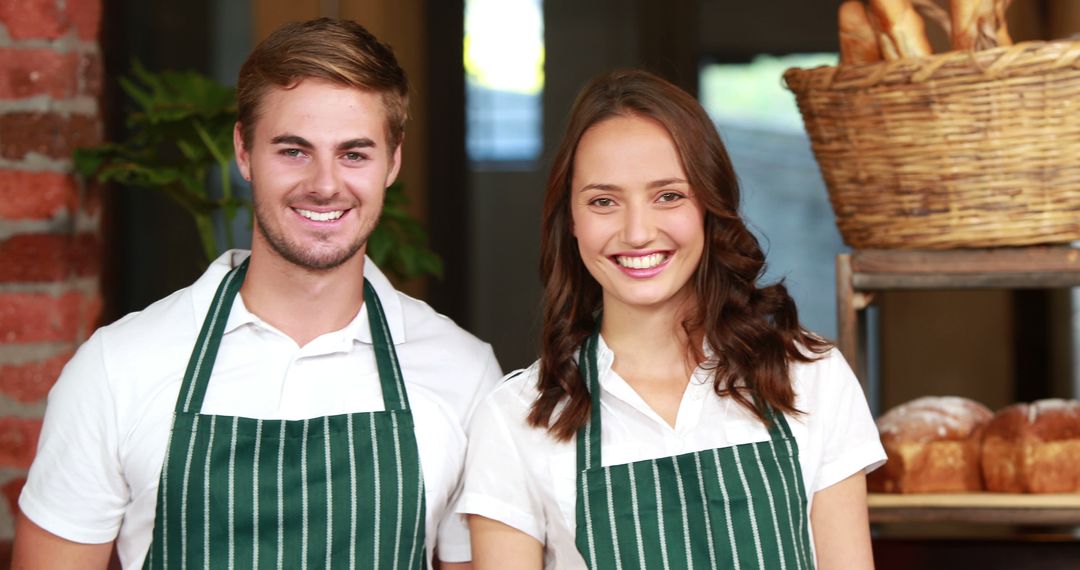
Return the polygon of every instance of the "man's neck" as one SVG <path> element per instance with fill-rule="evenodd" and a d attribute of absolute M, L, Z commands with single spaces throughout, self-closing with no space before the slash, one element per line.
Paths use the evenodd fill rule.
<path fill-rule="evenodd" d="M 289 336 L 301 347 L 320 336 L 343 328 L 356 317 L 363 303 L 363 280 L 364 256 L 362 250 L 341 265 L 330 270 L 316 271 L 300 267 L 271 252 L 254 249 L 245 280 L 240 292 L 247 309 L 261 319 Z"/>

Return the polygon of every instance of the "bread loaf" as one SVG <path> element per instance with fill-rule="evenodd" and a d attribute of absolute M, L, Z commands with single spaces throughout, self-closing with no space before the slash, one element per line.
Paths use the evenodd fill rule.
<path fill-rule="evenodd" d="M 876 32 L 880 49 L 886 60 L 927 56 L 932 54 L 932 49 L 926 35 L 924 21 L 916 11 L 911 0 L 870 0 L 870 21 Z"/>
<path fill-rule="evenodd" d="M 998 492 L 1031 493 L 1080 492 L 1080 401 L 1052 399 L 1011 405 L 999 411 L 986 428 L 982 451 L 982 468 L 987 490 Z"/>
<path fill-rule="evenodd" d="M 953 48 L 959 50 L 979 50 L 1002 46 L 1012 45 L 1005 18 L 1005 13 L 1012 0 L 950 0 Z"/>
<path fill-rule="evenodd" d="M 841 4 L 838 13 L 840 52 L 840 64 L 862 64 L 880 61 L 882 57 L 875 34 L 862 0 L 846 0 Z"/>
<path fill-rule="evenodd" d="M 877 424 L 887 456 L 886 464 L 868 476 L 869 491 L 895 493 L 968 492 L 982 490 L 979 456 L 982 430 L 993 416 L 992 412 L 982 404 L 965 398 L 928 396 L 911 401 L 894 408 L 879 418 Z"/>

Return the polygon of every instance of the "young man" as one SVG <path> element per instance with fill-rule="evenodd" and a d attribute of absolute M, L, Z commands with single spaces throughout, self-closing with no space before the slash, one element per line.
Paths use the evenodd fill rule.
<path fill-rule="evenodd" d="M 77 352 L 50 394 L 38 453 L 20 500 L 13 566 L 17 568 L 105 568 L 114 540 L 123 566 L 158 568 L 306 567 L 411 569 L 428 567 L 435 551 L 444 568 L 465 568 L 470 559 L 467 531 L 450 508 L 461 471 L 465 446 L 464 426 L 477 400 L 502 374 L 490 348 L 420 302 L 398 293 L 364 254 L 367 239 L 378 221 L 385 191 L 399 172 L 407 104 L 407 80 L 389 48 L 355 23 L 322 19 L 284 26 L 260 44 L 244 64 L 238 82 L 239 119 L 234 138 L 240 171 L 253 185 L 255 225 L 251 252 L 226 252 L 193 285 L 96 332 Z"/>

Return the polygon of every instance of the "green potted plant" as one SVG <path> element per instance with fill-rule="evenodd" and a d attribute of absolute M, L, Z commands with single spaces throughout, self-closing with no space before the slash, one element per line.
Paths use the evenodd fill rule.
<path fill-rule="evenodd" d="M 104 183 L 113 182 L 129 187 L 161 190 L 192 215 L 207 262 L 234 245 L 233 222 L 241 211 L 250 217 L 250 202 L 234 190 L 230 170 L 234 157 L 232 134 L 236 118 L 235 90 L 199 73 L 167 71 L 154 74 L 137 63 L 133 67 L 133 78 L 120 78 L 120 85 L 136 105 L 125 117 L 129 132 L 126 140 L 76 150 L 74 160 L 76 170 L 85 177 Z M 380 223 L 369 238 L 367 253 L 383 270 L 402 280 L 425 275 L 442 276 L 442 260 L 428 248 L 426 232 L 418 220 L 407 211 L 407 199 L 399 182 L 388 188 Z M 224 227 L 224 244 L 216 239 L 215 218 L 219 213 Z M 211 192 L 210 178 L 214 171 L 218 174 L 220 193 Z"/>

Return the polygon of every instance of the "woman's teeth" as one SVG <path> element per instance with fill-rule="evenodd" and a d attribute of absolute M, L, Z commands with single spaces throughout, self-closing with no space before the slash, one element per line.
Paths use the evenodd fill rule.
<path fill-rule="evenodd" d="M 661 253 L 655 253 L 650 255 L 640 256 L 615 256 L 616 262 L 621 266 L 633 269 L 649 269 L 657 266 L 667 259 L 667 254 Z"/>
<path fill-rule="evenodd" d="M 325 212 L 318 212 L 301 209 L 295 209 L 295 211 L 304 217 L 310 220 L 323 222 L 335 220 L 339 218 L 344 214 L 344 210 L 340 210 Z"/>

